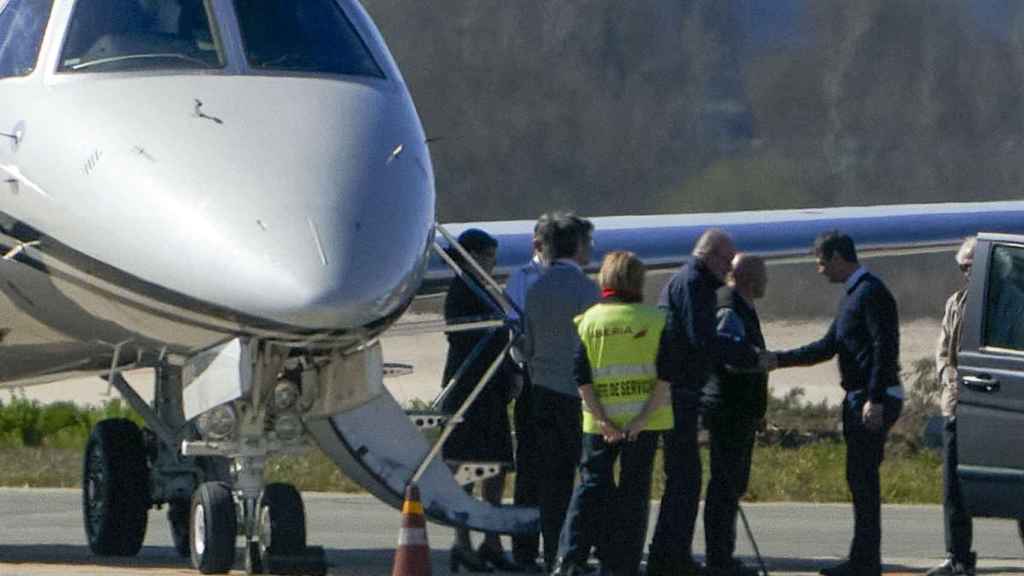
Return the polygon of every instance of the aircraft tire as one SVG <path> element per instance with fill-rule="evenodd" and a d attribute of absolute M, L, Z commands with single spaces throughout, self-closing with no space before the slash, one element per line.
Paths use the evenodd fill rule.
<path fill-rule="evenodd" d="M 281 483 L 271 483 L 266 486 L 260 500 L 259 535 L 260 549 L 264 567 L 269 565 L 268 556 L 279 555 L 292 555 L 304 551 L 306 547 L 306 525 L 304 507 L 300 493 L 293 485 Z"/>
<path fill-rule="evenodd" d="M 168 506 L 167 517 L 170 531 L 174 547 L 181 558 L 188 558 L 190 555 L 190 541 L 189 537 L 190 521 L 190 503 L 186 500 L 172 500 Z"/>
<path fill-rule="evenodd" d="M 137 554 L 145 538 L 149 500 L 149 472 L 142 432 L 134 422 L 126 419 L 109 419 L 98 422 L 92 430 L 85 449 L 82 486 L 82 505 L 85 529 L 89 546 L 94 554 L 105 556 L 133 556 Z"/>
<path fill-rule="evenodd" d="M 237 516 L 232 495 L 226 484 L 218 482 L 205 482 L 199 486 L 192 498 L 190 518 L 190 551 L 193 566 L 203 574 L 218 574 L 227 573 L 232 568 L 235 558 L 235 544 L 237 533 Z"/>

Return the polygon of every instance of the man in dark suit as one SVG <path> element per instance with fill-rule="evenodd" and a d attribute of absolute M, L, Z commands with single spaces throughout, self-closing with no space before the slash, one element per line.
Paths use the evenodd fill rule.
<path fill-rule="evenodd" d="M 846 393 L 842 406 L 843 432 L 846 443 L 846 478 L 852 494 L 855 518 L 854 535 L 847 561 L 820 571 L 827 576 L 878 576 L 881 572 L 880 545 L 881 537 L 879 468 L 884 456 L 884 447 L 888 431 L 902 410 L 903 391 L 899 377 L 899 324 L 895 300 L 882 281 L 859 265 L 854 244 L 849 236 L 833 231 L 819 235 L 814 245 L 818 271 L 832 283 L 843 283 L 845 289 L 835 318 L 824 338 L 797 349 L 778 353 L 778 367 L 818 364 L 838 355 L 841 384 Z"/>
<path fill-rule="evenodd" d="M 719 364 L 704 389 L 704 425 L 709 430 L 710 450 L 710 476 L 705 499 L 704 520 L 707 571 L 710 576 L 757 576 L 759 572 L 735 559 L 736 527 L 739 500 L 746 491 L 750 475 L 752 451 L 756 432 L 764 417 L 766 409 L 768 376 L 764 371 L 737 368 L 728 364 Z M 767 270 L 764 260 L 756 256 L 740 253 L 733 260 L 733 269 L 729 276 L 728 283 L 717 291 L 717 308 L 718 334 L 761 350 L 766 347 L 754 301 L 764 296 L 767 283 Z"/>

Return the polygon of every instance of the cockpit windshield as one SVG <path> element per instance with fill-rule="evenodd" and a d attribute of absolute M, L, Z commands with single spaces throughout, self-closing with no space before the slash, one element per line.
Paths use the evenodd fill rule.
<path fill-rule="evenodd" d="M 235 0 L 235 6 L 249 67 L 260 70 L 322 74 L 384 77 L 383 73 L 354 27 L 335 0 Z"/>
<path fill-rule="evenodd" d="M 224 63 L 222 51 L 210 24 L 210 19 L 203 0 L 79 0 L 75 6 L 61 55 L 59 72 L 119 72 L 131 70 L 172 69 L 192 68 L 201 69 L 222 67 Z"/>

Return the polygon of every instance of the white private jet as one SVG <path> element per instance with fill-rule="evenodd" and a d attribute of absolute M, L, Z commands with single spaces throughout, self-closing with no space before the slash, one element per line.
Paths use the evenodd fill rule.
<path fill-rule="evenodd" d="M 0 0 L 0 329 L 0 386 L 22 386 L 86 375 L 105 376 L 144 418 L 145 430 L 126 420 L 103 421 L 93 430 L 84 457 L 83 510 L 89 547 L 100 555 L 135 555 L 144 540 L 148 509 L 167 504 L 176 545 L 202 573 L 226 572 L 234 564 L 236 536 L 244 537 L 248 572 L 323 571 L 322 553 L 306 545 L 303 503 L 295 487 L 263 481 L 266 457 L 316 444 L 350 476 L 386 502 L 398 506 L 409 482 L 419 485 L 427 515 L 433 521 L 504 533 L 537 530 L 537 510 L 490 505 L 468 496 L 419 430 L 433 416 L 408 416 L 381 385 L 386 370 L 377 338 L 397 321 L 416 295 L 450 279 L 437 247 L 451 238 L 435 225 L 433 171 L 424 132 L 401 74 L 373 23 L 355 0 Z M 920 250 L 947 248 L 977 230 L 1024 232 L 1024 203 L 1008 202 L 594 219 L 596 250 L 633 249 L 655 268 L 683 263 L 697 234 L 712 224 L 731 231 L 742 249 L 780 258 L 803 255 L 819 230 L 840 226 L 867 249 Z M 478 223 L 503 241 L 498 275 L 529 258 L 532 221 Z M 476 270 L 467 270 L 498 304 L 489 326 L 515 331 L 499 288 Z M 144 400 L 121 375 L 125 369 L 149 367 L 157 373 L 154 399 Z"/>

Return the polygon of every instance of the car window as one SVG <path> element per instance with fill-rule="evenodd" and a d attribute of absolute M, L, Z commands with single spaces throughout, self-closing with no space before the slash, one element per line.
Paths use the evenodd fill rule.
<path fill-rule="evenodd" d="M 64 43 L 58 72 L 120 72 L 132 70 L 171 69 L 191 68 L 200 69 L 223 67 L 223 55 L 208 12 L 204 0 L 79 0 L 75 5 Z"/>
<path fill-rule="evenodd" d="M 985 311 L 984 345 L 989 346 L 1024 351 L 1024 248 L 1004 245 L 998 245 L 993 248 L 989 270 L 988 289 Z"/>
<path fill-rule="evenodd" d="M 250 67 L 261 70 L 379 77 L 384 78 L 383 73 L 354 27 L 335 0 L 234 0 L 246 56 Z"/>
<path fill-rule="evenodd" d="M 0 0 L 0 78 L 28 75 L 34 70 L 52 6 L 52 0 L 11 0 L 7 2 Z"/>

